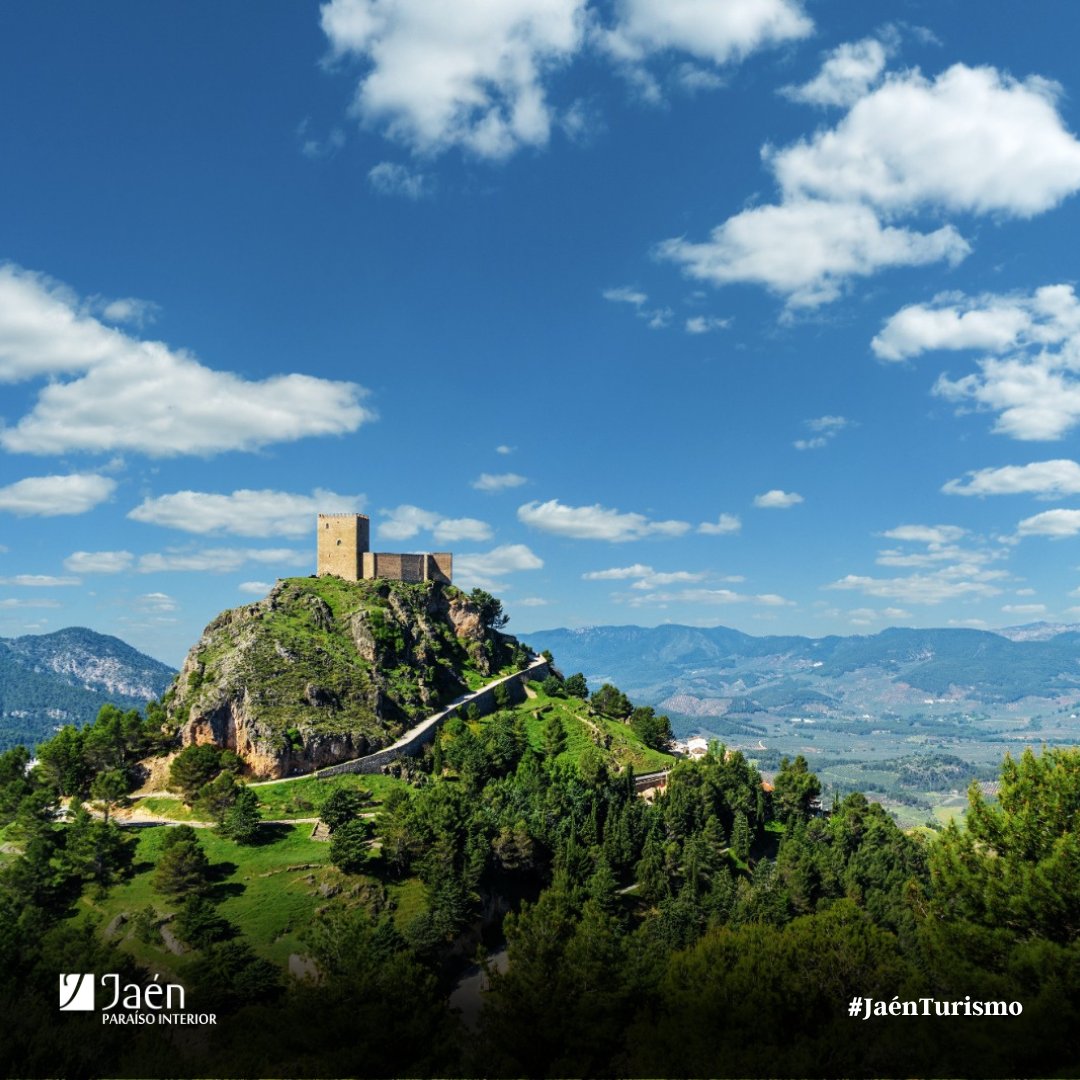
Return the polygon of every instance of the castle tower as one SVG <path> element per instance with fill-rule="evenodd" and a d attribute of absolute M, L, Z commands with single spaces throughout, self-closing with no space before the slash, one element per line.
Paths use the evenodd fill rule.
<path fill-rule="evenodd" d="M 362 555 L 369 550 L 369 519 L 366 515 L 344 513 L 340 514 L 319 514 L 317 524 L 317 575 L 331 574 L 350 581 L 358 581 L 362 575 Z"/>

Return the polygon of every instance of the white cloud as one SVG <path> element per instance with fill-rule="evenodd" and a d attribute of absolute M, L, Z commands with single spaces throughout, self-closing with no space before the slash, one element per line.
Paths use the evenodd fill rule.
<path fill-rule="evenodd" d="M 388 162 L 381 162 L 368 171 L 368 179 L 373 189 L 381 195 L 401 196 L 414 201 L 430 195 L 433 191 L 433 183 L 430 177 L 423 173 L 412 170 L 400 164 Z"/>
<path fill-rule="evenodd" d="M 544 598 L 536 597 L 527 597 L 514 601 L 516 606 L 527 607 L 534 607 L 547 606 L 550 602 Z"/>
<path fill-rule="evenodd" d="M 654 573 L 653 567 L 638 563 L 631 566 L 611 568 L 599 571 L 586 572 L 581 576 L 585 580 L 622 580 L 636 578 L 643 578 Z"/>
<path fill-rule="evenodd" d="M 74 551 L 64 561 L 64 569 L 77 573 L 119 573 L 130 568 L 135 561 L 135 556 L 129 551 Z"/>
<path fill-rule="evenodd" d="M 482 541 L 491 538 L 492 530 L 487 523 L 471 518 L 454 519 L 408 504 L 404 504 L 396 508 L 382 511 L 385 516 L 378 528 L 380 538 L 394 540 L 405 540 L 413 538 L 422 531 L 431 531 L 437 542 L 449 542 L 463 540 Z"/>
<path fill-rule="evenodd" d="M 766 205 L 742 211 L 714 229 L 709 240 L 698 244 L 682 238 L 667 239 L 658 246 L 658 256 L 678 263 L 688 276 L 718 285 L 751 281 L 786 296 L 790 307 L 812 307 L 839 297 L 846 279 L 871 275 L 889 267 L 922 265 L 943 260 L 955 265 L 970 253 L 969 245 L 951 224 L 927 234 L 883 224 L 874 210 L 860 203 L 801 198 L 777 205 Z"/>
<path fill-rule="evenodd" d="M 958 211 L 1028 217 L 1052 208 L 1080 187 L 1080 144 L 1063 126 L 1056 107 L 1061 88 L 1037 75 L 1021 81 L 990 67 L 971 68 L 957 63 L 932 80 L 915 70 L 889 76 L 879 88 L 860 98 L 835 128 L 821 131 L 784 149 L 766 152 L 785 197 L 821 197 L 842 201 L 864 201 L 890 212 L 928 205 Z"/>
<path fill-rule="evenodd" d="M 513 453 L 516 448 L 505 444 L 501 444 L 495 448 L 497 453 L 501 455 L 509 455 Z"/>
<path fill-rule="evenodd" d="M 77 586 L 81 584 L 81 579 L 77 577 L 60 577 L 48 575 L 40 575 L 23 574 L 10 577 L 0 577 L 0 585 L 30 587 L 62 587 Z"/>
<path fill-rule="evenodd" d="M 886 538 L 909 542 L 922 543 L 930 545 L 938 545 L 956 542 L 967 534 L 967 530 L 959 526 L 947 525 L 936 525 L 906 524 L 891 529 L 882 534 Z"/>
<path fill-rule="evenodd" d="M 545 532 L 576 539 L 588 539 L 621 542 L 656 536 L 680 536 L 690 529 L 689 523 L 675 520 L 653 521 L 638 513 L 624 513 L 595 504 L 583 507 L 570 507 L 554 499 L 543 503 L 534 501 L 523 505 L 517 511 L 518 519 L 525 524 Z"/>
<path fill-rule="evenodd" d="M 54 516 L 83 514 L 108 499 L 116 489 L 116 481 L 96 474 L 69 474 L 25 478 L 0 489 L 0 509 L 21 516 Z"/>
<path fill-rule="evenodd" d="M 49 599 L 30 599 L 6 598 L 0 600 L 0 609 L 19 609 L 28 608 L 33 609 L 50 608 L 57 608 L 61 606 L 58 601 Z"/>
<path fill-rule="evenodd" d="M 98 574 L 120 573 L 130 568 L 134 562 L 134 556 L 131 552 L 123 551 L 100 551 L 96 552 L 76 551 L 64 560 L 64 568 L 75 573 Z"/>
<path fill-rule="evenodd" d="M 244 581 L 238 587 L 239 591 L 251 595 L 262 596 L 268 593 L 272 587 L 271 583 L 259 581 Z"/>
<path fill-rule="evenodd" d="M 706 605 L 725 605 L 747 603 L 753 603 L 768 607 L 793 606 L 793 602 L 775 594 L 743 594 L 727 589 L 692 588 L 668 592 L 656 592 L 630 598 L 630 604 L 634 607 L 655 604 L 664 606 L 674 603 L 684 603 Z"/>
<path fill-rule="evenodd" d="M 721 513 L 716 522 L 701 522 L 695 531 L 704 535 L 727 535 L 739 532 L 742 527 L 741 519 L 737 515 L 726 513 Z"/>
<path fill-rule="evenodd" d="M 874 37 L 855 42 L 842 44 L 829 53 L 817 77 L 802 85 L 784 87 L 780 92 L 793 101 L 820 106 L 849 106 L 859 100 L 877 82 L 884 71 L 888 55 L 886 46 Z"/>
<path fill-rule="evenodd" d="M 1033 494 L 1040 498 L 1051 498 L 1065 495 L 1080 494 L 1080 464 L 1070 459 L 1057 459 L 1020 466 L 1007 466 L 969 471 L 964 477 L 948 481 L 941 489 L 945 494 L 972 496 L 1011 494 Z"/>
<path fill-rule="evenodd" d="M 946 293 L 929 305 L 921 304 L 909 305 L 891 316 L 870 343 L 877 358 L 892 361 L 904 360 L 929 350 L 944 349 L 981 349 L 998 352 L 1017 343 L 1022 333 L 1032 327 L 1033 320 L 1030 305 L 1014 298 L 990 296 L 974 300 Z"/>
<path fill-rule="evenodd" d="M 452 5 L 434 4 L 426 0 L 332 0 L 321 7 L 321 25 L 336 55 L 358 57 L 364 65 L 352 109 L 361 121 L 418 152 L 432 154 L 458 145 L 483 158 L 503 159 L 521 146 L 544 146 L 548 141 L 554 113 L 545 96 L 544 78 L 552 69 L 566 64 L 580 48 L 583 40 L 585 0 L 501 0 L 496 5 L 478 0 L 460 0 Z"/>
<path fill-rule="evenodd" d="M 612 29 L 601 33 L 602 46 L 618 61 L 639 64 L 654 54 L 677 50 L 714 64 L 722 65 L 745 56 L 758 49 L 805 37 L 813 30 L 813 23 L 793 0 L 726 0 L 722 3 L 710 3 L 699 0 L 620 0 L 617 6 L 617 21 Z"/>
<path fill-rule="evenodd" d="M 1080 510 L 1062 509 L 1053 509 L 1024 519 L 1017 525 L 1017 535 L 1021 537 L 1040 535 L 1056 539 L 1062 539 L 1080 534 Z"/>
<path fill-rule="evenodd" d="M 495 493 L 523 485 L 527 482 L 527 478 L 518 474 L 510 472 L 499 474 L 482 473 L 477 479 L 471 482 L 471 486 L 480 491 L 488 493 Z"/>
<path fill-rule="evenodd" d="M 1004 572 L 985 570 L 965 565 L 945 567 L 937 571 L 887 579 L 873 578 L 868 576 L 848 575 L 826 587 L 838 590 L 857 590 L 868 596 L 899 601 L 906 604 L 933 605 L 947 601 L 987 598 L 999 594 L 1002 590 L 993 583 L 1004 576 Z"/>
<path fill-rule="evenodd" d="M 1020 81 L 993 68 L 956 64 L 931 80 L 915 69 L 889 75 L 856 98 L 838 124 L 781 148 L 763 147 L 763 160 L 774 174 L 780 193 L 779 203 L 745 209 L 715 228 L 706 243 L 671 238 L 658 246 L 659 254 L 678 263 L 688 275 L 720 285 L 736 282 L 757 283 L 786 297 L 788 309 L 817 306 L 839 297 L 848 281 L 888 268 L 946 261 L 954 265 L 970 253 L 970 245 L 950 222 L 929 233 L 918 232 L 898 219 L 930 211 L 1029 217 L 1049 209 L 1080 188 L 1080 143 L 1065 129 L 1057 110 L 1058 86 L 1036 75 Z M 855 96 L 858 79 L 840 88 L 835 67 L 814 92 L 833 98 Z M 860 69 L 864 75 L 877 65 L 865 46 Z"/>
<path fill-rule="evenodd" d="M 649 300 L 647 294 L 630 286 L 621 286 L 603 290 L 602 295 L 605 300 L 618 303 L 627 303 L 635 307 L 640 307 Z"/>
<path fill-rule="evenodd" d="M 643 577 L 632 584 L 631 588 L 639 590 L 645 590 L 664 587 L 675 584 L 703 581 L 708 575 L 704 572 L 674 571 L 672 572 L 655 572 Z"/>
<path fill-rule="evenodd" d="M 311 553 L 284 548 L 267 549 L 215 548 L 194 550 L 188 549 L 171 549 L 165 552 L 145 554 L 138 559 L 137 569 L 139 573 L 174 572 L 206 572 L 221 573 L 235 571 L 249 562 L 292 567 L 310 565 L 312 561 Z"/>
<path fill-rule="evenodd" d="M 381 538 L 396 540 L 411 539 L 422 530 L 432 530 L 440 519 L 440 515 L 409 504 L 404 504 L 396 508 L 383 511 L 385 518 L 377 527 Z"/>
<path fill-rule="evenodd" d="M 1059 367 L 1060 355 L 1056 358 L 1046 353 L 1032 359 L 1017 357 L 1001 360 L 989 358 L 978 361 L 979 372 L 953 380 L 943 373 L 932 388 L 934 394 L 963 408 L 970 402 L 977 410 L 991 411 L 999 414 L 992 430 L 1022 441 L 1057 440 L 1065 436 L 1080 420 L 1080 383 Z"/>
<path fill-rule="evenodd" d="M 493 534 L 490 526 L 486 523 L 477 519 L 467 518 L 450 519 L 446 518 L 438 520 L 433 530 L 434 539 L 439 542 L 472 541 L 484 541 L 490 539 Z"/>
<path fill-rule="evenodd" d="M 130 519 L 203 535 L 212 533 L 242 536 L 274 536 L 303 537 L 312 533 L 318 513 L 355 513 L 363 509 L 363 495 L 341 495 L 318 488 L 309 496 L 278 491 L 241 489 L 228 495 L 192 491 L 188 490 L 145 500 L 127 515 Z"/>
<path fill-rule="evenodd" d="M 455 556 L 454 574 L 456 582 L 463 588 L 503 588 L 502 579 L 509 574 L 524 571 L 541 569 L 544 565 L 543 560 L 523 544 L 500 545 L 486 553 L 472 553 Z"/>
<path fill-rule="evenodd" d="M 133 450 L 157 457 L 251 449 L 310 436 L 348 433 L 375 416 L 360 402 L 366 392 L 354 383 L 332 381 L 301 374 L 276 375 L 256 382 L 205 367 L 187 352 L 172 350 L 161 342 L 139 340 L 104 324 L 86 312 L 70 291 L 47 278 L 10 265 L 0 267 L 0 381 L 14 382 L 49 377 L 30 413 L 0 431 L 0 443 L 7 451 L 47 454 L 81 451 L 105 452 Z"/>
<path fill-rule="evenodd" d="M 153 592 L 139 596 L 136 601 L 136 606 L 145 611 L 156 613 L 165 613 L 175 611 L 178 606 L 177 601 L 167 594 L 160 592 Z"/>
<path fill-rule="evenodd" d="M 729 318 L 699 315 L 688 318 L 685 323 L 686 332 L 695 335 L 701 335 L 712 331 L 729 327 L 733 321 Z"/>
<path fill-rule="evenodd" d="M 1005 605 L 1001 608 L 1002 612 L 1010 615 L 1027 617 L 1045 615 L 1048 610 L 1045 604 L 1035 603 L 1033 604 Z"/>
<path fill-rule="evenodd" d="M 804 425 L 811 431 L 815 433 L 811 438 L 794 440 L 793 445 L 796 449 L 803 450 L 817 449 L 826 446 L 842 430 L 852 424 L 847 418 L 840 416 L 827 415 L 804 421 Z"/>
<path fill-rule="evenodd" d="M 756 496 L 753 501 L 755 507 L 764 508 L 786 509 L 804 502 L 803 497 L 797 493 L 784 491 L 780 489 L 774 489 Z"/>
<path fill-rule="evenodd" d="M 102 301 L 100 308 L 100 312 L 104 319 L 113 323 L 130 324 L 140 328 L 154 322 L 160 309 L 159 305 L 151 301 L 131 297 Z"/>

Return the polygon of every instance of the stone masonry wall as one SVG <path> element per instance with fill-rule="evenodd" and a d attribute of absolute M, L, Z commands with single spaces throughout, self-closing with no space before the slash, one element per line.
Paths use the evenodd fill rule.
<path fill-rule="evenodd" d="M 437 730 L 448 718 L 463 713 L 472 705 L 476 705 L 481 716 L 496 711 L 495 691 L 498 686 L 506 685 L 512 702 L 518 703 L 526 698 L 525 685 L 530 679 L 542 679 L 551 673 L 547 659 L 539 658 L 524 670 L 505 677 L 477 691 L 461 696 L 439 713 L 434 714 L 406 733 L 397 742 L 373 754 L 318 770 L 315 775 L 321 778 L 347 773 L 371 774 L 380 772 L 383 766 L 400 757 L 417 755 L 423 746 L 431 742 Z"/>
<path fill-rule="evenodd" d="M 357 581 L 360 575 L 360 556 L 368 547 L 369 519 L 363 515 L 347 514 L 319 514 L 317 522 L 317 575 L 331 574 L 350 581 Z"/>

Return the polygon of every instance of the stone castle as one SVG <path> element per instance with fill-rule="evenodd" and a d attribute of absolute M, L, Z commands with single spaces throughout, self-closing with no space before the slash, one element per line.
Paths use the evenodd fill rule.
<path fill-rule="evenodd" d="M 438 581 L 448 585 L 452 582 L 452 553 L 426 553 L 410 554 L 373 552 L 369 550 L 370 518 L 361 514 L 343 513 L 339 514 L 319 514 L 317 524 L 317 572 L 319 576 L 330 574 L 352 581 L 380 578 L 410 582 Z"/>

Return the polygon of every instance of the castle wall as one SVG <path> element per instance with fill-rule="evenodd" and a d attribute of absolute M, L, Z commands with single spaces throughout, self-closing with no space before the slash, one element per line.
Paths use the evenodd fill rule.
<path fill-rule="evenodd" d="M 426 570 L 426 579 L 439 581 L 445 584 L 450 584 L 452 580 L 452 570 L 453 558 L 452 553 L 442 552 L 427 555 L 428 563 Z"/>
<path fill-rule="evenodd" d="M 435 580 L 449 585 L 452 580 L 452 553 L 417 554 L 374 552 L 369 550 L 370 521 L 366 516 L 353 514 L 319 514 L 317 522 L 317 575 L 332 574 L 348 581 L 369 580 L 379 578 L 415 583 Z"/>
<path fill-rule="evenodd" d="M 450 717 L 465 713 L 471 705 L 475 705 L 480 715 L 488 715 L 498 708 L 494 693 L 499 685 L 505 685 L 514 704 L 526 699 L 525 684 L 530 680 L 544 678 L 551 673 L 548 661 L 539 657 L 526 670 L 511 674 L 475 692 L 464 695 L 440 712 L 432 715 L 389 747 L 370 755 L 317 770 L 315 775 L 320 779 L 344 773 L 372 774 L 381 772 L 383 766 L 401 757 L 418 755 L 424 745 L 432 742 L 439 727 Z"/>
<path fill-rule="evenodd" d="M 356 581 L 360 576 L 360 558 L 369 546 L 369 520 L 366 516 L 353 514 L 319 514 L 317 522 L 317 575 L 333 574 L 349 581 Z"/>

